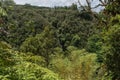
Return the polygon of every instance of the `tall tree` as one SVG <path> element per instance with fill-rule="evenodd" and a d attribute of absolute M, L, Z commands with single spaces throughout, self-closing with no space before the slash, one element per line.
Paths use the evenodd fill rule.
<path fill-rule="evenodd" d="M 47 66 L 48 66 L 50 58 L 50 55 L 55 53 L 53 52 L 55 47 L 59 46 L 59 45 L 55 37 L 55 34 L 53 30 L 51 29 L 49 28 L 51 27 L 45 27 L 44 31 L 40 34 L 38 34 L 34 37 L 27 38 L 25 41 L 25 43 L 24 41 L 21 47 L 21 51 L 26 52 L 31 52 L 37 55 L 40 55 L 44 57 L 46 61 Z"/>

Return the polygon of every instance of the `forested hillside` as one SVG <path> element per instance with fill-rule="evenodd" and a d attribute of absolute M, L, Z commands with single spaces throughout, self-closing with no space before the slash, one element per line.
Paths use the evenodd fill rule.
<path fill-rule="evenodd" d="M 72 4 L 71 6 L 67 7 L 68 6 L 62 7 L 52 7 L 54 8 L 47 7 L 43 7 L 33 6 L 29 4 L 22 5 L 18 5 L 12 0 L 0 0 L 0 80 L 120 80 L 120 36 L 120 4 L 119 0 L 108 0 L 105 5 L 105 8 L 98 13 L 91 10 L 89 6 L 81 6 L 79 9 L 76 4 Z M 86 7 L 88 11 L 84 9 Z"/>

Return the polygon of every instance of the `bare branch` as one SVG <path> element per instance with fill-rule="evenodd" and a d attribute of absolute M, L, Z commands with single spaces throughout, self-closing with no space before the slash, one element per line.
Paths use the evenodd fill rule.
<path fill-rule="evenodd" d="M 80 0 L 78 0 L 78 4 L 86 11 L 92 12 L 91 11 L 91 4 L 90 0 L 86 0 L 87 5 L 85 6 L 81 4 Z"/>
<path fill-rule="evenodd" d="M 103 0 L 99 0 L 102 5 L 106 6 L 107 4 L 106 0 L 102 1 Z"/>
<path fill-rule="evenodd" d="M 106 5 L 99 4 L 95 6 L 90 9 L 94 9 L 97 8 L 101 6 L 105 6 Z"/>
<path fill-rule="evenodd" d="M 86 0 L 87 5 L 89 10 L 91 10 L 91 2 L 88 0 Z"/>
<path fill-rule="evenodd" d="M 85 7 L 81 4 L 80 0 L 78 0 L 78 4 L 85 10 L 87 11 L 86 7 Z"/>
<path fill-rule="evenodd" d="M 81 0 L 78 0 L 78 3 L 84 10 L 89 11 L 93 11 L 91 10 L 97 8 L 101 6 L 105 6 L 109 3 L 107 2 L 111 2 L 108 0 L 99 0 L 100 3 L 97 5 L 93 7 L 92 8 L 91 4 L 93 0 L 86 0 L 87 5 L 87 9 L 86 6 L 83 6 L 80 1 Z"/>

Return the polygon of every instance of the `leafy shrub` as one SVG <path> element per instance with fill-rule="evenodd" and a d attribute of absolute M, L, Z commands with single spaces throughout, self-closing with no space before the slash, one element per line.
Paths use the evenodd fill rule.
<path fill-rule="evenodd" d="M 23 57 L 24 61 L 25 61 L 37 64 L 41 66 L 45 66 L 46 62 L 45 63 L 45 58 L 41 56 L 37 55 L 35 55 L 32 53 L 25 53 L 27 54 L 24 53 L 20 55 Z"/>
<path fill-rule="evenodd" d="M 47 69 L 39 66 L 36 64 L 31 63 L 27 62 L 21 62 L 23 63 L 13 66 L 13 68 L 9 71 L 12 72 L 8 75 L 10 75 L 10 79 L 13 80 L 60 80 L 58 76 L 58 75 Z"/>
<path fill-rule="evenodd" d="M 41 64 L 42 60 L 38 60 L 41 59 L 43 59 L 39 56 L 28 55 L 26 58 L 27 59 L 23 59 L 25 58 L 25 54 L 24 56 L 25 53 L 21 53 L 17 51 L 15 51 L 8 49 L 0 49 L 0 67 L 1 65 L 0 70 L 0 79 L 3 80 L 60 80 L 60 79 L 57 74 L 56 74 L 50 70 L 46 68 L 40 66 L 43 64 Z M 31 58 L 28 57 L 32 56 L 31 57 Z M 38 58 L 38 59 L 34 59 L 37 58 Z"/>

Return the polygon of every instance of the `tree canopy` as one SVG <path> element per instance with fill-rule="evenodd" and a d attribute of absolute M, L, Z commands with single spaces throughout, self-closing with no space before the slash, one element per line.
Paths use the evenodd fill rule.
<path fill-rule="evenodd" d="M 45 7 L 33 6 L 29 4 L 21 5 L 16 4 L 13 0 L 0 0 L 0 80 L 119 80 L 120 78 L 120 63 L 119 65 L 120 57 L 120 8 L 120 4 L 119 0 L 99 0 L 100 4 L 93 7 L 91 4 L 95 0 L 86 0 L 87 5 L 82 5 L 80 0 L 78 0 L 78 4 L 80 5 L 80 9 L 75 3 L 70 6 L 58 7 Z M 95 8 L 99 6 L 104 6 L 104 9 L 97 13 L 91 9 Z"/>

